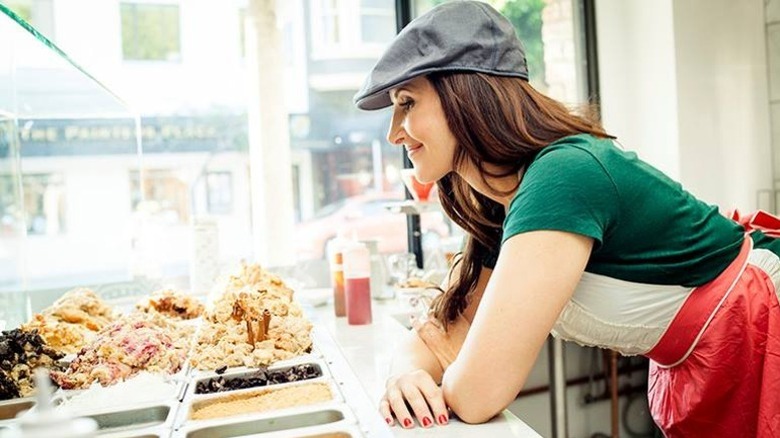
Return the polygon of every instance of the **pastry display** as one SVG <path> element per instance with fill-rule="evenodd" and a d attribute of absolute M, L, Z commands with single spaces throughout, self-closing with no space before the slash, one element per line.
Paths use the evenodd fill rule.
<path fill-rule="evenodd" d="M 294 298 L 294 292 L 277 276 L 254 264 L 244 264 L 209 297 L 208 308 L 196 298 L 172 289 L 160 289 L 138 301 L 128 314 L 118 315 L 90 289 L 73 289 L 18 329 L 0 335 L 0 400 L 30 396 L 34 389 L 31 376 L 35 367 L 46 367 L 53 382 L 60 386 L 53 398 L 55 409 L 82 416 L 99 415 L 107 430 L 153 424 L 172 434 L 187 428 L 187 424 L 229 424 L 237 416 L 259 416 L 273 423 L 276 416 L 295 414 L 290 432 L 304 424 L 301 416 L 347 412 L 328 363 L 304 355 L 312 351 L 312 325 Z M 262 432 L 266 426 L 253 423 L 248 430 Z M 216 370 L 217 374 L 202 375 L 195 370 Z M 290 361 L 284 364 L 272 365 L 281 360 Z M 321 406 L 307 407 L 325 402 L 333 402 Z M 297 407 L 307 408 L 302 410 L 286 410 Z M 248 369 L 227 369 L 242 366 Z"/>
<path fill-rule="evenodd" d="M 188 320 L 197 318 L 201 316 L 204 310 L 204 305 L 197 299 L 187 294 L 169 289 L 162 289 L 152 293 L 150 296 L 143 299 L 136 304 L 136 310 L 147 313 L 158 313 L 164 316 L 175 319 Z"/>
<path fill-rule="evenodd" d="M 52 379 L 64 389 L 80 389 L 89 387 L 95 381 L 104 386 L 111 385 L 131 377 L 142 371 L 170 374 L 178 373 L 186 359 L 188 341 L 182 339 L 183 329 L 167 322 L 161 318 L 148 317 L 143 314 L 132 314 L 122 318 L 100 331 L 94 341 L 81 350 L 65 372 L 52 372 Z"/>
<path fill-rule="evenodd" d="M 76 288 L 67 292 L 60 298 L 40 313 L 34 315 L 30 321 L 22 326 L 22 329 L 28 331 L 37 330 L 38 334 L 43 338 L 49 347 L 66 354 L 75 353 L 92 340 L 98 332 L 113 321 L 116 317 L 112 308 L 99 298 L 95 292 L 86 288 Z"/>
<path fill-rule="evenodd" d="M 308 383 L 275 389 L 268 389 L 238 394 L 233 394 L 200 402 L 192 408 L 189 418 L 193 420 L 201 420 L 219 418 L 250 413 L 255 413 L 278 409 L 307 405 L 332 400 L 334 397 L 329 384 L 323 383 Z"/>
<path fill-rule="evenodd" d="M 200 329 L 190 362 L 193 367 L 203 370 L 213 370 L 224 366 L 233 367 L 237 366 L 260 367 L 307 353 L 311 350 L 311 323 L 303 317 L 301 308 L 293 299 L 293 291 L 278 277 L 265 271 L 258 265 L 242 264 L 239 272 L 228 280 L 225 292 L 215 300 L 211 309 L 206 312 L 204 323 Z"/>
<path fill-rule="evenodd" d="M 40 335 L 35 331 L 27 331 L 19 329 L 9 330 L 0 333 L 0 400 L 4 400 L 29 396 L 34 392 L 33 372 L 36 367 L 43 367 L 56 370 L 58 366 L 57 362 L 63 355 L 48 346 Z"/>
<path fill-rule="evenodd" d="M 258 264 L 249 264 L 242 262 L 236 272 L 230 276 L 224 288 L 224 292 L 230 292 L 241 291 L 246 289 L 265 290 L 267 294 L 275 296 L 288 302 L 292 300 L 293 296 L 293 290 L 286 286 L 280 277 L 264 269 Z"/>

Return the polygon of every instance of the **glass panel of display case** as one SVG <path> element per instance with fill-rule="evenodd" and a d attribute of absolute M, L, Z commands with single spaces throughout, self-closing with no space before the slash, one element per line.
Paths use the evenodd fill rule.
<path fill-rule="evenodd" d="M 0 4 L 0 325 L 15 326 L 27 317 L 26 313 L 51 303 L 65 289 L 105 282 L 126 281 L 133 278 L 133 235 L 138 232 L 130 206 L 131 190 L 126 176 L 130 170 L 139 172 L 141 145 L 138 136 L 139 121 L 124 102 L 68 58 L 59 48 L 4 5 Z"/>
<path fill-rule="evenodd" d="M 0 94 L 0 108 L 9 109 L 20 119 L 58 118 L 75 117 L 79 118 L 92 117 L 130 116 L 127 105 L 88 73 L 75 64 L 59 49 L 30 25 L 0 3 L 1 19 L 0 30 L 3 42 L 0 54 L 6 62 L 0 72 L 0 81 L 6 84 L 11 84 L 13 91 Z"/>
<path fill-rule="evenodd" d="M 195 229 L 211 246 L 207 265 L 232 266 L 243 258 L 278 267 L 281 253 L 291 254 L 283 263 L 298 262 L 295 271 L 311 286 L 328 284 L 325 248 L 342 228 L 364 240 L 377 240 L 380 253 L 406 253 L 406 216 L 383 208 L 388 201 L 403 200 L 401 149 L 385 141 L 390 111 L 365 112 L 354 109 L 351 99 L 393 35 L 395 17 L 393 0 L 345 1 L 278 1 L 272 27 L 245 1 L 227 2 L 218 8 L 199 3 L 177 10 L 180 27 L 178 56 L 144 59 L 122 56 L 134 33 L 124 32 L 121 10 L 95 8 L 95 21 L 104 24 L 89 32 L 80 29 L 81 10 L 50 12 L 49 29 L 56 29 L 56 43 L 97 71 L 110 73 L 112 87 L 133 98 L 133 107 L 144 116 L 136 121 L 122 103 L 77 67 L 52 44 L 35 36 L 29 27 L 5 15 L 9 30 L 29 43 L 0 41 L 0 50 L 14 50 L 6 76 L 12 78 L 12 90 L 0 94 L 0 108 L 8 108 L 19 147 L 17 164 L 8 158 L 3 168 L 15 167 L 16 192 L 3 189 L 25 214 L 17 222 L 25 241 L 23 271 L 27 289 L 60 289 L 66 285 L 89 285 L 145 279 L 173 278 L 182 286 L 193 271 Z M 441 241 L 454 232 L 440 211 L 431 210 L 422 219 L 424 241 Z M 274 65 L 281 73 L 271 87 L 283 91 L 283 99 L 249 92 Z M 271 114 L 287 123 L 272 137 L 261 139 L 258 116 Z M 270 36 L 278 47 L 277 58 L 256 50 Z M 182 31 L 207 22 L 215 32 L 201 35 Z M 289 165 L 291 171 L 276 179 L 277 169 Z M 274 160 L 273 150 L 284 148 L 283 160 Z M 134 50 L 143 51 L 144 40 L 133 40 Z M 262 68 L 251 68 L 253 56 Z M 34 10 L 29 18 L 37 24 Z"/>

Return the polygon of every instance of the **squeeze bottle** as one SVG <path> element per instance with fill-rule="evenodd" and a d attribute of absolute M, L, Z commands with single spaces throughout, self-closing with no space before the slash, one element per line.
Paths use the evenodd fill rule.
<path fill-rule="evenodd" d="M 333 291 L 335 316 L 340 317 L 346 316 L 345 291 L 344 269 L 343 262 L 343 249 L 350 241 L 344 237 L 344 231 L 339 231 L 338 235 L 328 243 L 328 255 L 331 278 L 331 283 Z"/>
<path fill-rule="evenodd" d="M 357 325 L 370 324 L 372 321 L 371 306 L 371 288 L 370 284 L 371 270 L 371 262 L 369 248 L 364 244 L 357 241 L 352 241 L 343 251 L 346 306 L 348 323 L 351 325 Z"/>

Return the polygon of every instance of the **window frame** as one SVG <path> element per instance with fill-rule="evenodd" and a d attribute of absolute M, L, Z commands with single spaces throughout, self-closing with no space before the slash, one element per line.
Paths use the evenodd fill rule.
<path fill-rule="evenodd" d="M 386 47 L 385 43 L 366 42 L 363 37 L 362 26 L 362 17 L 366 14 L 360 0 L 312 0 L 311 5 L 310 33 L 311 37 L 311 55 L 313 60 L 361 58 L 378 58 Z M 323 21 L 327 11 L 329 16 L 339 17 L 336 27 L 339 36 L 337 40 L 330 42 Z M 394 11 L 390 8 L 385 9 L 376 7 L 364 8 L 371 12 L 372 16 L 392 15 Z M 333 1 L 332 7 L 325 5 Z M 398 2 L 396 1 L 395 6 L 397 11 Z M 386 11 L 386 14 L 381 14 L 380 11 Z"/>

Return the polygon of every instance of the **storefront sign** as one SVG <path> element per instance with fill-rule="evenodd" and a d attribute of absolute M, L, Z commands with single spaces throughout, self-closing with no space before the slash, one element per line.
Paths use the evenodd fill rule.
<path fill-rule="evenodd" d="M 131 119 L 92 119 L 88 120 L 19 120 L 19 138 L 23 156 L 57 155 L 134 154 L 137 150 L 135 121 Z M 246 118 L 239 116 L 216 118 L 142 118 L 139 132 L 143 153 L 166 152 L 188 152 L 212 150 L 235 150 L 242 144 L 246 144 Z"/>

